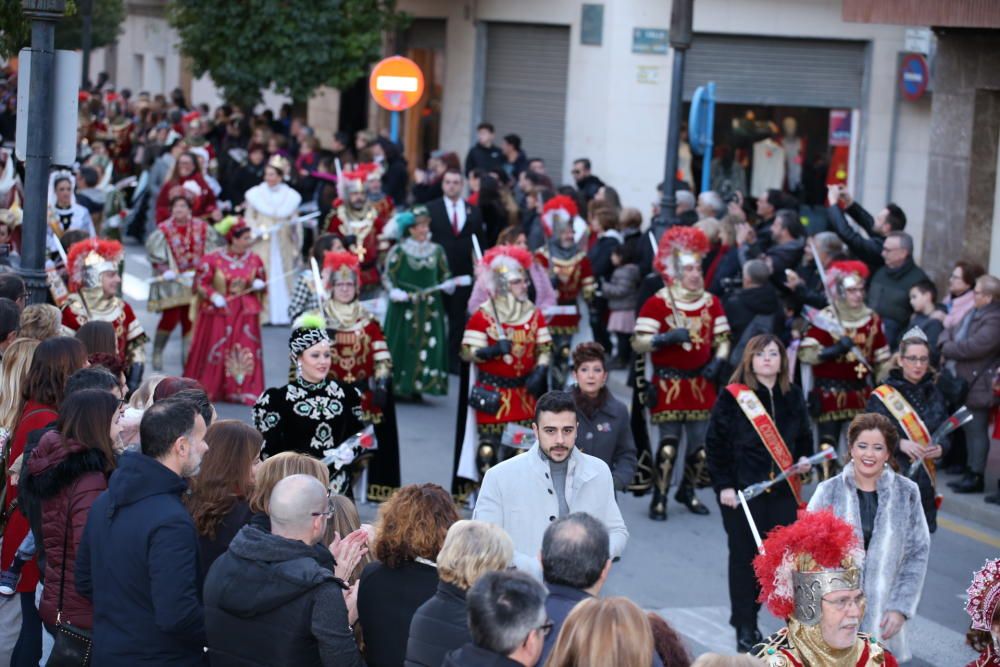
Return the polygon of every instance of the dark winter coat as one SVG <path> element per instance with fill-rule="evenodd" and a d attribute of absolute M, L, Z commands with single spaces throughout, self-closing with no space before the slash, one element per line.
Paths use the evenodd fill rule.
<path fill-rule="evenodd" d="M 912 257 L 908 257 L 902 266 L 892 269 L 884 265 L 876 271 L 869 284 L 867 301 L 870 308 L 883 318 L 886 336 L 891 344 L 897 340 L 902 329 L 909 320 L 913 312 L 909 302 L 909 291 L 916 283 L 928 279 L 926 273 L 915 264 Z"/>
<path fill-rule="evenodd" d="M 225 552 L 234 538 L 242 527 L 250 523 L 252 512 L 246 499 L 239 498 L 215 528 L 215 535 L 211 538 L 206 535 L 199 535 L 198 539 L 199 545 L 199 555 L 201 570 L 205 574 L 218 557 Z"/>
<path fill-rule="evenodd" d="M 199 567 L 197 537 L 193 522 L 180 497 L 188 487 L 181 477 L 154 459 L 138 453 L 126 453 L 121 458 L 107 490 L 93 503 L 77 556 L 76 571 L 76 589 L 94 604 L 93 664 L 110 667 L 140 665 L 204 666 L 204 616 L 201 598 L 202 574 Z"/>
<path fill-rule="evenodd" d="M 595 197 L 600 188 L 605 185 L 601 179 L 594 175 L 590 174 L 577 181 L 575 185 L 588 203 Z"/>
<path fill-rule="evenodd" d="M 821 310 L 829 304 L 823 284 L 814 261 L 794 269 L 802 282 L 788 294 L 788 302 L 798 315 L 806 305 L 816 309 Z"/>
<path fill-rule="evenodd" d="M 593 274 L 596 280 L 610 279 L 615 268 L 611 260 L 611 254 L 622 242 L 622 235 L 614 229 L 602 234 L 588 252 L 588 258 L 591 264 Z"/>
<path fill-rule="evenodd" d="M 727 290 L 727 281 L 732 281 L 734 278 L 738 283 L 741 273 L 741 267 L 738 246 L 734 246 L 727 251 L 719 261 L 711 284 L 707 287 L 710 292 L 721 297 Z"/>
<path fill-rule="evenodd" d="M 405 667 L 436 667 L 441 665 L 448 653 L 461 647 L 472 640 L 468 626 L 466 600 L 466 591 L 450 583 L 439 581 L 436 593 L 417 609 L 410 624 L 405 663 Z"/>
<path fill-rule="evenodd" d="M 607 299 L 609 310 L 614 311 L 618 310 L 635 311 L 638 307 L 637 294 L 641 276 L 637 265 L 630 263 L 618 267 L 614 269 L 610 279 L 601 281 L 601 291 Z"/>
<path fill-rule="evenodd" d="M 805 248 L 804 241 L 800 239 L 794 239 L 787 242 L 771 246 L 764 255 L 770 259 L 772 271 L 772 281 L 778 285 L 783 285 L 785 280 L 785 270 L 790 269 L 794 270 L 799 266 L 802 260 Z"/>
<path fill-rule="evenodd" d="M 962 329 L 964 322 L 953 328 L 945 329 L 940 338 L 942 356 L 945 362 L 954 360 L 956 375 L 968 383 L 969 391 L 965 404 L 972 409 L 987 409 L 992 407 L 994 399 L 992 381 L 1000 361 L 1000 302 L 993 302 L 984 307 L 972 310 L 965 318 L 970 318 L 967 337 L 961 341 L 954 340 L 957 333 Z"/>
<path fill-rule="evenodd" d="M 465 162 L 465 174 L 467 178 L 469 173 L 475 169 L 482 169 L 488 171 L 502 171 L 506 162 L 500 149 L 496 146 L 491 144 L 487 147 L 483 146 L 477 142 L 468 151 Z"/>
<path fill-rule="evenodd" d="M 719 390 L 718 398 L 711 412 L 706 439 L 707 464 L 716 493 L 728 488 L 742 489 L 752 484 L 763 481 L 781 472 L 751 423 L 728 390 Z M 772 391 L 760 383 L 756 393 L 765 409 L 772 418 L 792 456 L 793 461 L 813 453 L 812 434 L 805 401 L 801 389 L 793 384 L 785 394 L 777 384 Z M 791 495 L 789 484 L 780 484 L 772 488 L 772 493 Z"/>
<path fill-rule="evenodd" d="M 761 286 L 745 288 L 734 293 L 725 300 L 723 304 L 725 313 L 731 329 L 731 340 L 739 342 L 744 331 L 757 316 L 770 316 L 770 326 L 769 333 L 777 333 L 780 329 L 783 313 L 776 289 L 769 282 Z"/>
<path fill-rule="evenodd" d="M 46 560 L 42 528 L 43 524 L 41 501 L 33 492 L 33 487 L 26 482 L 19 487 L 18 501 L 20 510 L 27 518 L 36 542 L 35 560 L 40 571 L 44 571 Z M 44 435 L 56 428 L 56 421 L 52 421 L 48 426 L 31 432 L 27 439 L 22 456 L 22 470 L 30 472 L 30 462 L 32 454 Z"/>
<path fill-rule="evenodd" d="M 390 568 L 379 562 L 370 563 L 362 571 L 358 596 L 358 617 L 362 627 L 366 650 L 366 660 L 369 667 L 397 667 L 404 662 L 408 643 L 410 624 L 417 609 L 435 594 L 438 583 L 437 571 L 434 567 L 408 560 L 397 568 Z"/>
<path fill-rule="evenodd" d="M 288 539 L 246 525 L 234 538 L 227 551 L 216 560 L 205 580 L 205 618 L 211 667 L 234 667 L 280 665 L 339 667 L 361 667 L 363 663 L 350 628 L 342 583 L 333 574 L 333 558 L 300 541 Z"/>
<path fill-rule="evenodd" d="M 828 207 L 828 220 L 832 229 L 841 239 L 853 255 L 874 270 L 885 264 L 881 253 L 886 239 L 874 232 L 874 220 L 868 211 L 861 207 L 857 202 L 853 202 L 845 211 L 869 234 L 867 238 L 861 234 L 846 221 L 844 213 L 838 206 Z"/>
<path fill-rule="evenodd" d="M 448 654 L 441 667 L 522 667 L 521 663 L 504 656 L 479 647 L 469 642 L 464 646 Z"/>
<path fill-rule="evenodd" d="M 538 664 L 544 665 L 554 645 L 566 618 L 575 606 L 582 601 L 592 597 L 588 592 L 565 585 L 546 583 L 550 595 L 546 598 L 545 607 L 548 618 L 553 624 L 553 629 L 545 639 L 541 655 Z"/>
<path fill-rule="evenodd" d="M 75 584 L 76 555 L 91 507 L 99 495 L 107 489 L 106 460 L 102 452 L 72 440 L 64 444 L 62 436 L 53 430 L 46 433 L 32 453 L 29 463 L 28 474 L 23 483 L 41 503 L 42 537 L 47 558 L 44 578 L 46 583 L 39 608 L 42 620 L 51 625 L 56 624 L 60 590 L 63 589 L 62 620 L 87 630 L 93 627 L 93 610 L 91 601 L 78 593 Z M 65 565 L 65 577 L 61 576 Z"/>
<path fill-rule="evenodd" d="M 631 481 L 637 466 L 637 449 L 633 435 L 627 406 L 605 390 L 606 399 L 592 416 L 588 416 L 580 407 L 577 408 L 578 426 L 576 445 L 583 452 L 600 459 L 606 463 L 611 471 L 616 490 L 623 490 Z M 579 405 L 581 395 L 576 388 L 573 393 Z"/>

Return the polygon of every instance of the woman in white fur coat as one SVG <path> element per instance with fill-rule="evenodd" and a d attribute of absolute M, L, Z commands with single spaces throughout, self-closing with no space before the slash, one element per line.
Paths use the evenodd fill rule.
<path fill-rule="evenodd" d="M 895 449 L 898 445 L 898 434 L 892 422 L 883 415 L 868 413 L 859 415 L 851 422 L 848 432 L 850 461 L 839 475 L 820 484 L 808 505 L 809 510 L 829 508 L 853 526 L 866 551 L 863 573 L 863 588 L 866 599 L 866 610 L 860 629 L 878 638 L 901 663 L 912 658 L 904 628 L 906 621 L 914 616 L 921 596 L 929 557 L 930 535 L 922 507 L 918 484 L 893 471 Z"/>

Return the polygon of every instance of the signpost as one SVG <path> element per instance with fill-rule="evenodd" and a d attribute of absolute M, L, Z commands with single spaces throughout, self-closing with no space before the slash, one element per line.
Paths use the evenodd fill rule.
<path fill-rule="evenodd" d="M 689 115 L 689 142 L 692 152 L 704 156 L 702 163 L 701 191 L 710 190 L 710 171 L 713 142 L 715 96 L 716 82 L 708 82 L 706 86 L 698 86 L 693 95 Z"/>
<path fill-rule="evenodd" d="M 423 74 L 418 65 L 411 60 L 400 56 L 392 56 L 381 61 L 375 65 L 370 76 L 369 87 L 372 97 L 379 106 L 392 112 L 391 117 L 390 135 L 393 142 L 399 142 L 399 112 L 410 108 L 419 102 L 423 95 L 425 84 Z"/>
<path fill-rule="evenodd" d="M 920 99 L 927 90 L 930 78 L 930 74 L 927 59 L 920 53 L 909 53 L 903 56 L 900 64 L 898 80 L 899 89 L 904 99 L 912 102 Z"/>

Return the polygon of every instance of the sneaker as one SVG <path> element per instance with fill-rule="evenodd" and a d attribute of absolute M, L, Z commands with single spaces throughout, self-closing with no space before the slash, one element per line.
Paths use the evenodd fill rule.
<path fill-rule="evenodd" d="M 0 596 L 7 597 L 11 597 L 15 595 L 16 591 L 16 587 L 20 578 L 20 573 L 17 573 L 10 570 L 5 570 L 0 575 Z"/>

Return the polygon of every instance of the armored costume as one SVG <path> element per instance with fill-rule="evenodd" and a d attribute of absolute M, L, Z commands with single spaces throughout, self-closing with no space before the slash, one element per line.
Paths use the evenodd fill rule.
<path fill-rule="evenodd" d="M 469 362 L 470 376 L 465 382 L 468 392 L 460 397 L 453 493 L 462 500 L 474 489 L 487 469 L 517 452 L 510 448 L 500 452 L 504 430 L 510 425 L 529 425 L 533 419 L 536 398 L 545 392 L 552 340 L 544 318 L 527 297 L 527 272 L 532 258 L 528 251 L 514 246 L 496 246 L 486 253 L 482 261 L 484 269 L 479 278 L 490 296 L 469 319 L 462 339 L 462 357 Z"/>
<path fill-rule="evenodd" d="M 378 263 L 380 248 L 380 236 L 386 221 L 381 212 L 381 208 L 367 199 L 365 192 L 365 172 L 347 172 L 342 175 L 340 185 L 342 197 L 335 201 L 325 225 L 325 232 L 337 234 L 343 238 L 351 251 L 357 255 L 359 261 L 362 298 L 369 298 L 380 286 Z M 360 205 L 356 205 L 357 193 L 365 196 Z M 356 197 L 352 198 L 354 192 Z"/>
<path fill-rule="evenodd" d="M 801 513 L 796 523 L 775 529 L 768 534 L 754 563 L 754 569 L 761 588 L 761 599 L 776 617 L 787 619 L 787 626 L 754 647 L 752 654 L 770 667 L 896 667 L 897 660 L 870 635 L 858 632 L 848 646 L 834 647 L 824 635 L 822 624 L 824 614 L 859 607 L 852 617 L 848 612 L 845 623 L 855 619 L 859 623 L 864 614 L 865 600 L 862 591 L 862 567 L 864 553 L 852 526 L 828 511 Z"/>
<path fill-rule="evenodd" d="M 653 495 L 649 513 L 653 520 L 667 520 L 667 493 L 680 448 L 682 431 L 686 433 L 686 454 L 683 458 L 684 469 L 675 499 L 697 514 L 708 514 L 708 509 L 694 496 L 695 487 L 705 475 L 704 439 L 710 411 L 716 400 L 716 387 L 729 353 L 729 325 L 719 299 L 705 290 L 700 275 L 701 259 L 710 247 L 704 233 L 695 228 L 675 227 L 668 230 L 660 240 L 655 267 L 663 275 L 666 285 L 644 303 L 638 315 L 632 347 L 640 356 L 649 355 L 638 362 L 646 369 L 652 369 L 650 379 L 637 376 L 636 391 L 650 414 L 651 421 L 659 426 L 659 440 L 651 457 L 654 462 L 652 479 Z M 695 272 L 699 275 L 697 289 L 687 289 L 681 283 L 682 272 Z M 632 490 L 642 491 L 643 479 Z"/>
<path fill-rule="evenodd" d="M 578 332 L 581 317 L 578 303 L 581 296 L 589 303 L 595 293 L 595 281 L 590 261 L 584 249 L 580 247 L 574 232 L 574 222 L 578 217 L 577 206 L 569 196 L 559 195 L 545 203 L 541 220 L 547 243 L 535 252 L 536 261 L 548 272 L 550 280 L 558 295 L 557 305 L 561 311 L 546 319 L 553 342 L 552 384 L 557 388 L 564 387 L 568 376 L 570 353 L 573 335 Z"/>

